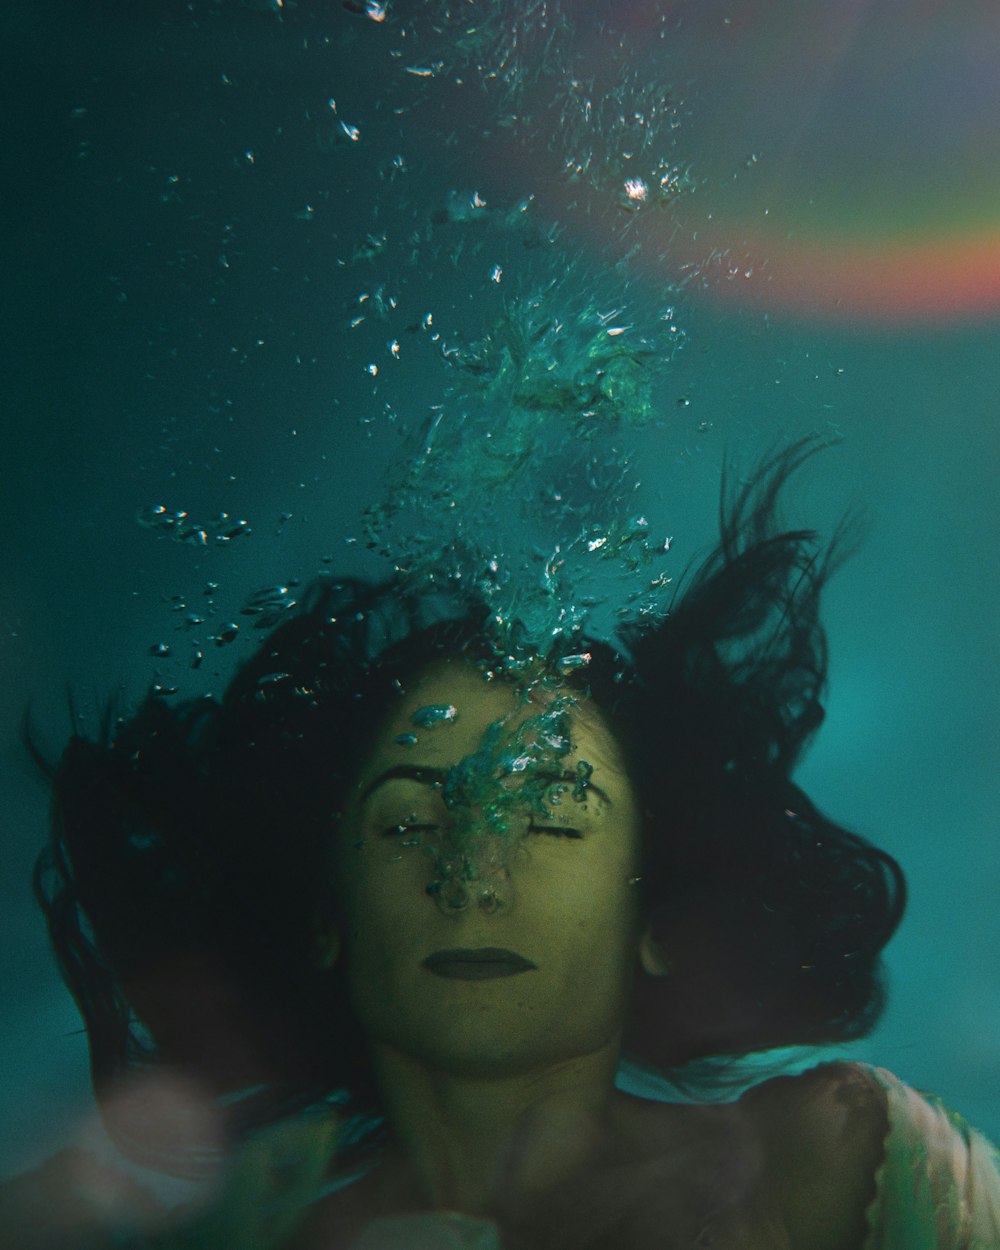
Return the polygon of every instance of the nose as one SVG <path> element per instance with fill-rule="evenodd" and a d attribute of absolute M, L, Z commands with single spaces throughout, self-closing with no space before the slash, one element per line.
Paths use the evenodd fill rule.
<path fill-rule="evenodd" d="M 433 897 L 439 909 L 445 914 L 452 915 L 476 907 L 488 914 L 510 906 L 514 898 L 514 887 L 510 872 L 501 853 L 502 848 L 496 836 L 477 839 L 477 844 L 458 853 L 443 854 L 436 879 L 427 886 L 427 893 Z"/>

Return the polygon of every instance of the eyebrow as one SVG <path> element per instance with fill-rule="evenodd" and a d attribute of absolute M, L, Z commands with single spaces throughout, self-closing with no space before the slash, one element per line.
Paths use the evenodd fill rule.
<path fill-rule="evenodd" d="M 554 782 L 579 783 L 581 779 L 575 771 L 566 770 L 561 772 L 534 772 L 532 775 L 543 780 Z M 592 791 L 596 794 L 609 806 L 613 806 L 612 800 L 604 790 L 588 778 L 584 786 L 584 791 Z"/>
<path fill-rule="evenodd" d="M 359 799 L 362 803 L 381 785 L 394 780 L 410 780 L 426 785 L 443 786 L 447 778 L 448 770 L 434 767 L 409 764 L 398 764 L 382 772 L 365 787 Z M 577 774 L 571 771 L 561 772 L 532 772 L 533 776 L 545 781 L 575 783 L 580 780 Z M 595 792 L 608 806 L 613 806 L 612 801 L 604 790 L 588 779 L 585 789 Z"/>
<path fill-rule="evenodd" d="M 360 801 L 364 802 L 376 788 L 390 781 L 400 779 L 412 780 L 424 784 L 437 786 L 443 785 L 446 779 L 446 771 L 439 768 L 406 764 L 399 764 L 384 771 L 366 786 L 360 797 Z"/>

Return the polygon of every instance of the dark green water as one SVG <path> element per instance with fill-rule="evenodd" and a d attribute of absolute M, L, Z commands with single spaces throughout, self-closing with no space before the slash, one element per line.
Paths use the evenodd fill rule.
<path fill-rule="evenodd" d="M 17 741 L 22 708 L 33 699 L 42 739 L 57 748 L 67 731 L 62 692 L 71 682 L 86 714 L 120 685 L 134 699 L 153 679 L 189 695 L 215 689 L 253 643 L 255 605 L 278 617 L 299 586 L 323 571 L 386 573 L 391 558 L 475 568 L 497 556 L 542 629 L 556 600 L 537 589 L 556 548 L 566 559 L 556 597 L 606 624 L 711 543 L 723 455 L 747 466 L 776 443 L 812 433 L 840 438 L 797 482 L 790 519 L 828 532 L 851 506 L 869 518 L 865 542 L 826 597 L 832 656 L 828 719 L 800 779 L 831 815 L 892 851 L 910 876 L 911 910 L 889 952 L 891 1004 L 877 1032 L 850 1051 L 934 1092 L 1000 1139 L 1000 963 L 996 575 L 1000 279 L 995 187 L 1000 35 L 986 12 L 909 14 L 904 32 L 884 6 L 837 23 L 782 6 L 665 5 L 413 4 L 366 12 L 328 3 L 47 3 L 4 16 L 5 194 L 4 590 L 0 602 L 3 815 L 2 1168 L 11 1172 L 70 1138 L 89 1109 L 85 1045 L 29 894 L 30 867 L 44 831 L 45 798 Z"/>

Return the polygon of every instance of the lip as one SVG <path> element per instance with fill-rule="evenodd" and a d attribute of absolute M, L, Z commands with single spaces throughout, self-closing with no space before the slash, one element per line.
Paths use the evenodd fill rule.
<path fill-rule="evenodd" d="M 452 979 L 469 980 L 485 980 L 516 975 L 537 968 L 532 962 L 512 951 L 501 948 L 479 948 L 473 949 L 459 948 L 434 952 L 423 961 L 423 966 L 436 975 Z"/>

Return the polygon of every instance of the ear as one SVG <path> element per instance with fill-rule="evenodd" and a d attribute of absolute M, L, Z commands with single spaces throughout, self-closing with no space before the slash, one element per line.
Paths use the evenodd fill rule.
<path fill-rule="evenodd" d="M 653 936 L 650 926 L 647 924 L 640 939 L 638 951 L 641 966 L 647 974 L 656 977 L 663 977 L 669 975 L 672 969 L 672 962 L 662 946 Z"/>
<path fill-rule="evenodd" d="M 321 970 L 327 971 L 334 966 L 339 956 L 341 943 L 340 935 L 331 925 L 317 919 L 312 925 L 313 941 L 313 955 L 315 966 Z"/>

